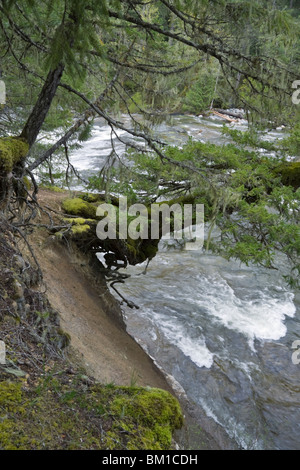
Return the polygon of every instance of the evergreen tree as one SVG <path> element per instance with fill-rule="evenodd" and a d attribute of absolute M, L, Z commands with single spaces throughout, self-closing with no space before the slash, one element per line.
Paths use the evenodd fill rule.
<path fill-rule="evenodd" d="M 67 147 L 87 131 L 93 118 L 100 115 L 113 129 L 121 128 L 144 140 L 157 157 L 145 153 L 142 159 L 147 176 L 146 188 L 156 188 L 154 182 L 162 181 L 170 195 L 177 189 L 178 181 L 187 181 L 184 190 L 197 197 L 197 187 L 204 182 L 205 194 L 200 194 L 208 206 L 212 223 L 219 222 L 228 254 L 246 261 L 250 259 L 271 267 L 274 250 L 281 250 L 291 259 L 298 252 L 297 213 L 292 206 L 292 196 L 297 201 L 297 176 L 286 176 L 290 170 L 297 173 L 298 169 L 282 168 L 277 177 L 278 189 L 267 176 L 268 171 L 275 175 L 277 162 L 262 162 L 254 155 L 234 149 L 201 148 L 191 145 L 182 154 L 175 149 L 165 150 L 160 141 L 151 137 L 151 126 L 136 120 L 134 129 L 124 127 L 116 117 L 116 111 L 143 113 L 149 123 L 156 111 L 173 110 L 196 99 L 195 112 L 210 105 L 217 98 L 220 104 L 230 102 L 244 107 L 254 125 L 268 126 L 270 122 L 292 123 L 297 117 L 297 109 L 291 105 L 292 86 L 299 78 L 299 2 L 278 2 L 238 0 L 191 0 L 127 1 L 111 0 L 48 0 L 42 3 L 35 0 L 14 1 L 0 0 L 0 16 L 1 72 L 7 87 L 7 105 L 1 111 L 0 137 L 1 209 L 13 212 L 11 201 L 25 201 L 29 195 L 22 180 L 25 174 L 30 175 L 36 193 L 37 185 L 31 171 L 50 161 L 54 153 L 61 149 L 67 157 Z M 36 140 L 42 131 L 56 130 L 60 134 L 57 143 L 43 151 Z M 283 226 L 278 219 L 270 220 L 264 208 L 271 203 L 285 218 Z M 233 211 L 249 224 L 250 235 L 246 238 L 242 222 L 231 225 Z M 296 126 L 287 145 L 298 147 L 298 130 Z M 287 232 L 293 240 L 290 254 L 285 246 Z M 288 199 L 283 209 L 277 206 L 281 196 Z M 289 204 L 294 215 L 289 219 L 287 208 Z M 137 173 L 135 185 L 139 187 L 139 177 Z"/>

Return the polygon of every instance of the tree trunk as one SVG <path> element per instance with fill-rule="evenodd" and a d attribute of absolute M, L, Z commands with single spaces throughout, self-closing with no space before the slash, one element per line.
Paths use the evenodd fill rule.
<path fill-rule="evenodd" d="M 13 190 L 17 197 L 24 197 L 24 193 L 22 196 L 22 191 L 25 161 L 30 148 L 34 143 L 38 135 L 46 117 L 60 82 L 64 69 L 64 65 L 60 64 L 55 69 L 49 72 L 43 87 L 31 113 L 19 137 L 9 137 L 0 139 L 0 211 L 9 204 L 9 201 Z"/>
<path fill-rule="evenodd" d="M 24 139 L 28 144 L 30 149 L 34 143 L 37 137 L 46 117 L 58 87 L 64 70 L 64 64 L 59 64 L 56 69 L 50 71 L 36 103 L 24 127 L 20 137 Z"/>

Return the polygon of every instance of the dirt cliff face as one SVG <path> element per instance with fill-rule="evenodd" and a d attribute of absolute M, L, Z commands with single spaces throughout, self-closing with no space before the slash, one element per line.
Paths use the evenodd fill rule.
<path fill-rule="evenodd" d="M 143 386 L 152 386 L 172 390 L 163 375 L 133 338 L 127 334 L 120 304 L 108 289 L 105 279 L 98 265 L 96 256 L 82 251 L 70 240 L 59 239 L 42 227 L 35 230 L 29 239 L 43 274 L 43 280 L 48 298 L 54 309 L 58 311 L 61 327 L 71 340 L 71 345 L 82 359 L 89 372 L 98 380 L 104 383 L 113 383 L 121 385 L 128 385 L 133 383 Z M 61 206 L 61 202 L 67 195 L 48 191 L 40 191 L 39 196 L 39 203 L 49 211 L 51 207 L 56 227 L 64 216 Z M 41 212 L 40 224 L 49 223 L 49 218 Z"/>
<path fill-rule="evenodd" d="M 43 273 L 45 282 L 47 286 L 47 295 L 51 303 L 60 313 L 61 324 L 63 329 L 70 335 L 72 345 L 82 356 L 85 365 L 93 376 L 102 382 L 128 385 L 133 382 L 146 386 L 169 388 L 166 382 L 151 360 L 134 340 L 127 334 L 121 317 L 122 313 L 119 303 L 112 295 L 98 273 L 91 268 L 84 257 L 75 248 L 62 246 L 55 240 L 50 240 L 36 251 Z"/>

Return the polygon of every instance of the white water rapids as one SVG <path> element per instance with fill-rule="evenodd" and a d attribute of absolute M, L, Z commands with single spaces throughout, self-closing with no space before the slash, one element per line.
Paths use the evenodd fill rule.
<path fill-rule="evenodd" d="M 150 264 L 146 275 L 140 275 L 144 266 L 129 267 L 127 271 L 133 275 L 119 288 L 124 296 L 139 305 L 139 310 L 132 310 L 124 306 L 128 330 L 154 359 L 162 369 L 179 383 L 192 403 L 203 410 L 237 443 L 238 447 L 246 449 L 300 449 L 300 366 L 292 363 L 292 342 L 300 338 L 299 310 L 299 293 L 293 292 L 283 282 L 280 273 L 244 266 L 239 263 L 201 252 L 191 252 L 174 248 L 167 250 L 162 242 L 160 251 Z M 71 162 L 85 179 L 99 171 L 111 150 L 111 138 L 113 138 L 116 151 L 123 155 L 126 141 L 132 139 L 122 130 L 118 134 L 124 142 L 118 141 L 105 123 L 100 120 L 94 126 L 92 137 L 71 155 Z M 226 141 L 220 132 L 224 121 L 217 118 L 207 118 L 188 116 L 174 116 L 170 122 L 158 125 L 159 136 L 172 144 L 184 143 L 190 136 L 196 139 L 218 143 Z M 279 129 L 267 135 L 269 139 L 280 138 L 284 132 Z M 247 122 L 241 121 L 234 125 L 241 129 L 247 129 Z M 82 189 L 80 183 L 75 189 Z"/>

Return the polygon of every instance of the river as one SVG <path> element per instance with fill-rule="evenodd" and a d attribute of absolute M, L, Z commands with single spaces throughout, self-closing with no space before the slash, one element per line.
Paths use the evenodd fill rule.
<path fill-rule="evenodd" d="M 247 267 L 237 262 L 225 260 L 221 257 L 199 251 L 187 251 L 161 242 L 158 254 L 151 262 L 145 275 L 141 274 L 144 266 L 129 267 L 130 278 L 119 288 L 124 296 L 139 305 L 139 310 L 123 307 L 128 331 L 166 373 L 173 377 L 183 390 L 190 402 L 218 426 L 242 449 L 300 449 L 300 366 L 293 361 L 293 342 L 300 339 L 300 294 L 289 289 L 282 280 L 280 273 L 255 267 Z M 99 171 L 111 150 L 112 137 L 117 152 L 124 155 L 125 145 L 132 138 L 123 131 L 117 132 L 123 143 L 111 135 L 110 127 L 100 120 L 96 120 L 91 138 L 70 156 L 71 162 L 85 179 Z M 157 132 L 171 144 L 181 144 L 191 137 L 216 143 L 226 142 L 220 131 L 225 121 L 216 117 L 199 117 L 183 115 L 172 117 L 158 126 Z M 268 133 L 268 139 L 280 138 L 284 133 L 283 128 Z M 246 120 L 228 125 L 243 129 L 247 128 Z M 82 189 L 81 183 L 76 183 L 73 188 Z M 130 118 L 123 116 L 124 121 L 128 126 Z"/>

